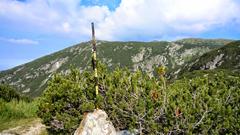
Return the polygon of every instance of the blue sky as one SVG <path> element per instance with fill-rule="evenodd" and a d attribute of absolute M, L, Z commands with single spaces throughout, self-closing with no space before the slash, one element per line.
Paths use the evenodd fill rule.
<path fill-rule="evenodd" d="M 91 39 L 91 34 L 90 23 L 94 20 L 96 27 L 96 35 L 97 39 L 106 40 L 119 40 L 123 41 L 136 40 L 141 41 L 164 40 L 175 40 L 188 37 L 211 38 L 217 38 L 240 39 L 240 0 L 152 0 L 0 0 L 0 70 L 4 70 L 22 64 L 51 53 L 81 42 L 86 41 Z"/>

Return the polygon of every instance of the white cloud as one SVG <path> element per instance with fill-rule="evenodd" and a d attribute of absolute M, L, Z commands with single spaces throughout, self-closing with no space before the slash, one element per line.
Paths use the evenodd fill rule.
<path fill-rule="evenodd" d="M 128 38 L 124 36 L 135 35 L 145 35 L 154 37 L 155 35 L 159 35 L 159 37 L 169 35 L 175 35 L 180 33 L 184 33 L 188 35 L 199 33 L 206 31 L 215 27 L 223 26 L 230 22 L 234 19 L 239 19 L 240 9 L 239 3 L 233 0 L 123 0 L 119 8 L 105 21 L 101 25 L 102 31 L 106 30 L 106 33 L 100 33 L 103 35 L 113 35 L 118 37 Z"/>
<path fill-rule="evenodd" d="M 39 44 L 39 42 L 34 40 L 24 38 L 22 39 L 8 38 L 6 38 L 0 37 L 0 40 L 14 44 L 30 45 L 35 45 Z"/>
<path fill-rule="evenodd" d="M 232 21 L 239 23 L 240 5 L 237 0 L 122 0 L 120 5 L 115 11 L 111 11 L 105 6 L 96 6 L 88 7 L 80 5 L 80 1 L 74 0 L 30 0 L 26 3 L 22 2 L 5 0 L 0 0 L 0 19 L 6 19 L 12 22 L 16 22 L 20 25 L 27 25 L 36 27 L 36 31 L 42 31 L 48 33 L 60 34 L 67 36 L 78 37 L 81 39 L 88 39 L 91 35 L 90 24 L 93 20 L 96 24 L 96 35 L 98 39 L 115 40 L 135 40 L 143 37 L 150 40 L 156 38 L 172 37 L 183 36 L 180 34 L 188 35 L 197 34 L 216 28 L 225 26 Z"/>
<path fill-rule="evenodd" d="M 35 45 L 40 44 L 38 43 L 40 42 L 29 39 L 12 39 L 14 38 L 7 40 L 12 43 L 21 44 L 31 45 Z"/>
<path fill-rule="evenodd" d="M 62 25 L 63 29 L 63 31 L 68 32 L 72 31 L 71 30 L 71 28 L 69 27 L 71 27 L 69 23 L 68 22 L 64 22 Z"/>

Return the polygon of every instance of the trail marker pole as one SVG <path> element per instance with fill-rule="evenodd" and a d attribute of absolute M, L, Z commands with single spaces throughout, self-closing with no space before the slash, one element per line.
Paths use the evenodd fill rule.
<path fill-rule="evenodd" d="M 95 87 L 96 99 L 98 95 L 98 79 L 97 68 L 96 53 L 96 42 L 95 35 L 94 24 L 92 21 L 91 25 L 92 29 L 92 63 L 94 74 L 95 83 Z"/>

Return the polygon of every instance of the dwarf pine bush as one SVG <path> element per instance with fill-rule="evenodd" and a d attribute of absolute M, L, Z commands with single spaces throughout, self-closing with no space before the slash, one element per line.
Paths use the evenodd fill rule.
<path fill-rule="evenodd" d="M 97 106 L 107 112 L 109 118 L 118 130 L 127 129 L 131 131 L 136 130 L 141 134 L 203 134 L 238 134 L 240 128 L 239 111 L 240 103 L 239 99 L 240 91 L 240 81 L 239 77 L 230 76 L 226 76 L 221 72 L 210 78 L 207 76 L 191 79 L 183 79 L 175 82 L 166 87 L 161 76 L 160 78 L 151 78 L 147 75 L 139 71 L 131 72 L 127 69 L 122 69 L 118 68 L 109 73 L 102 64 L 99 68 L 99 94 L 96 98 L 94 86 L 94 77 L 90 72 L 86 71 L 81 73 L 73 68 L 70 73 L 65 75 L 61 74 L 56 74 L 49 83 L 40 100 L 38 115 L 43 119 L 44 124 L 50 127 L 50 130 L 55 133 L 71 134 L 75 131 L 83 117 L 84 113 L 92 111 Z"/>
<path fill-rule="evenodd" d="M 21 96 L 14 88 L 6 84 L 0 84 L 0 98 L 5 101 L 8 102 L 9 102 L 14 99 L 16 100 L 20 100 Z"/>

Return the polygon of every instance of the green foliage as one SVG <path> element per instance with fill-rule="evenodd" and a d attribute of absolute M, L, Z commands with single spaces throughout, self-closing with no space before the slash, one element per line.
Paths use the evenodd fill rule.
<path fill-rule="evenodd" d="M 166 114 L 168 115 L 168 130 L 174 132 L 178 133 L 197 134 L 240 134 L 240 118 L 239 120 L 240 109 L 239 111 L 240 103 L 239 97 L 240 91 L 240 80 L 239 76 L 237 77 L 227 75 L 220 71 L 212 76 L 204 76 L 192 79 L 187 79 L 187 78 L 177 81 L 168 88 L 168 110 Z M 171 114 L 174 114 L 177 108 L 180 108 L 181 114 L 179 117 L 175 117 Z"/>
<path fill-rule="evenodd" d="M 16 100 L 12 100 L 9 102 L 3 101 L 5 100 L 0 99 L 0 123 L 3 123 L 18 119 L 22 119 L 36 117 L 37 108 L 37 104 L 36 101 L 32 102 L 27 102 L 23 100 L 18 101 Z"/>
<path fill-rule="evenodd" d="M 151 78 L 139 71 L 132 73 L 126 69 L 120 69 L 118 68 L 109 74 L 103 66 L 100 66 L 99 71 L 99 96 L 95 98 L 94 79 L 91 73 L 86 71 L 87 72 L 80 73 L 76 70 L 72 70 L 70 74 L 66 75 L 55 75 L 50 82 L 41 99 L 39 109 L 39 116 L 43 119 L 45 124 L 51 127 L 54 132 L 71 133 L 77 128 L 85 112 L 93 111 L 95 102 L 101 109 L 105 110 L 114 124 L 119 129 L 126 129 L 128 128 L 133 129 L 138 128 L 147 133 L 155 131 L 156 124 L 149 125 L 146 121 L 152 119 L 157 116 L 160 112 L 158 112 L 161 106 L 160 93 L 161 88 L 156 79 Z M 152 97 L 153 91 L 157 97 Z"/>
<path fill-rule="evenodd" d="M 51 126 L 53 130 L 64 133 L 71 132 L 77 128 L 79 121 L 83 118 L 82 114 L 85 112 L 92 111 L 94 108 L 94 97 L 93 82 L 93 78 L 88 71 L 81 74 L 76 70 L 71 70 L 70 74 L 63 76 L 58 74 L 54 75 L 52 80 L 49 83 L 47 88 L 44 93 L 42 99 L 41 97 L 38 115 L 42 118 L 44 122 L 47 126 Z"/>
<path fill-rule="evenodd" d="M 23 100 L 29 102 L 31 99 L 29 97 L 25 96 L 22 95 L 17 92 L 16 89 L 11 86 L 10 86 L 6 84 L 0 84 L 0 99 L 6 101 L 6 102 L 10 102 L 12 100 L 18 100 L 16 101 Z"/>
<path fill-rule="evenodd" d="M 16 122 L 21 121 L 27 119 L 32 119 L 32 118 L 36 117 L 36 113 L 38 108 L 37 105 L 37 101 L 33 101 L 28 97 L 20 95 L 14 88 L 6 84 L 1 84 L 0 87 L 0 130 L 2 130 L 8 128 L 13 125 L 17 125 Z"/>
<path fill-rule="evenodd" d="M 240 93 L 240 78 L 224 74 L 224 72 L 217 72 L 214 77 L 202 76 L 198 78 L 178 80 L 167 88 L 163 85 L 163 81 L 155 78 L 151 78 L 139 71 L 133 73 L 126 69 L 116 69 L 112 72 L 108 72 L 104 66 L 100 66 L 99 71 L 99 96 L 95 98 L 94 82 L 94 78 L 90 72 L 85 71 L 80 73 L 76 70 L 71 70 L 70 74 L 64 75 L 58 74 L 53 77 L 43 95 L 40 101 L 38 114 L 43 120 L 46 125 L 51 127 L 51 130 L 55 133 L 62 133 L 66 134 L 74 132 L 82 119 L 85 112 L 93 111 L 95 103 L 108 114 L 109 118 L 117 129 L 129 129 L 132 131 L 136 128 L 140 133 L 147 134 L 158 134 L 162 133 L 167 134 L 173 133 L 178 134 L 236 134 L 240 133 L 239 117 L 240 111 L 239 109 L 240 105 L 239 97 Z"/>
<path fill-rule="evenodd" d="M 3 101 L 9 102 L 13 99 L 19 100 L 20 98 L 20 94 L 16 92 L 16 90 L 12 87 L 8 85 L 4 84 L 0 84 L 0 99 L 5 100 Z"/>
<path fill-rule="evenodd" d="M 184 79 L 182 78 L 192 79 L 198 77 L 206 77 L 206 76 L 210 78 L 210 79 L 214 79 L 217 73 L 218 75 L 221 72 L 223 72 L 224 77 L 228 78 L 226 77 L 231 76 L 240 76 L 240 72 L 236 71 L 229 70 L 225 69 L 215 69 L 213 70 L 195 70 L 191 72 L 186 72 L 178 77 L 178 79 Z"/>

